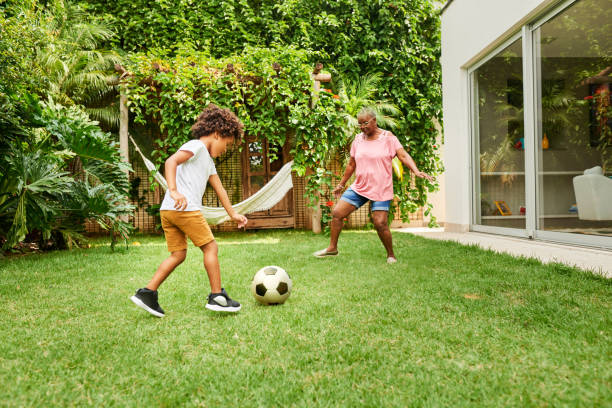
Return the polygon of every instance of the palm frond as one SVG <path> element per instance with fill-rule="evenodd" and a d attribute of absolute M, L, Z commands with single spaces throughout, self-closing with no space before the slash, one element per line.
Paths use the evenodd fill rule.
<path fill-rule="evenodd" d="M 49 23 L 57 34 L 54 41 L 40 53 L 38 60 L 48 80 L 50 94 L 54 100 L 68 106 L 79 104 L 91 109 L 92 118 L 110 124 L 115 122 L 111 113 L 113 108 L 103 111 L 103 103 L 111 103 L 104 98 L 115 90 L 116 81 L 114 71 L 114 65 L 121 62 L 120 56 L 111 51 L 105 51 L 98 49 L 98 44 L 111 38 L 114 34 L 110 28 L 102 24 L 87 21 L 88 17 L 87 13 L 78 5 L 68 3 L 63 7 L 58 8 L 56 18 Z"/>
<path fill-rule="evenodd" d="M 79 22 L 66 28 L 64 33 L 65 38 L 69 39 L 79 46 L 86 49 L 93 49 L 101 42 L 106 41 L 113 37 L 114 33 L 109 29 L 100 24 Z"/>
<path fill-rule="evenodd" d="M 111 129 L 117 129 L 119 126 L 119 119 L 120 117 L 118 105 L 109 106 L 100 108 L 85 108 L 85 110 L 88 114 L 90 118 L 101 123 L 105 125 Z"/>
<path fill-rule="evenodd" d="M 360 78 L 356 85 L 355 92 L 355 98 L 370 102 L 372 101 L 375 96 L 379 86 L 382 76 L 378 73 L 374 73 L 370 74 L 367 74 Z"/>
<path fill-rule="evenodd" d="M 376 95 L 383 76 L 379 73 L 375 73 L 365 75 L 357 80 L 353 80 L 348 78 L 341 79 L 338 92 L 345 106 L 346 134 L 352 136 L 358 131 L 357 120 L 357 116 L 362 109 L 367 108 L 373 110 L 376 115 L 378 124 L 382 127 L 392 129 L 397 128 L 398 124 L 397 117 L 402 113 L 398 107 L 387 100 L 377 100 Z"/>
<path fill-rule="evenodd" d="M 67 95 L 71 95 L 78 91 L 81 95 L 86 93 L 99 95 L 104 91 L 108 90 L 109 86 L 107 82 L 107 75 L 104 73 L 95 71 L 97 72 L 82 72 L 69 76 L 63 84 L 63 89 Z"/>

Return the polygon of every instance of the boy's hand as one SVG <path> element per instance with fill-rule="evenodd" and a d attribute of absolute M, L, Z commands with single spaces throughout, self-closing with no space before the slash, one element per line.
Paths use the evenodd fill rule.
<path fill-rule="evenodd" d="M 238 226 L 238 228 L 243 228 L 247 226 L 248 220 L 245 216 L 237 213 L 235 213 L 229 216 L 233 219 L 233 220 L 237 222 Z"/>
<path fill-rule="evenodd" d="M 171 198 L 175 201 L 174 208 L 179 211 L 184 210 L 187 206 L 187 200 L 185 196 L 177 191 L 172 191 L 171 189 L 170 194 Z"/>

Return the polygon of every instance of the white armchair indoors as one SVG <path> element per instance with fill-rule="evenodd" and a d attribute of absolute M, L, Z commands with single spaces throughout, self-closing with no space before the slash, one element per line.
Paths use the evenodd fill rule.
<path fill-rule="evenodd" d="M 586 220 L 612 220 L 612 179 L 605 176 L 601 167 L 597 166 L 590 169 L 585 170 L 583 175 L 577 176 L 573 178 L 573 182 L 579 219 Z"/>

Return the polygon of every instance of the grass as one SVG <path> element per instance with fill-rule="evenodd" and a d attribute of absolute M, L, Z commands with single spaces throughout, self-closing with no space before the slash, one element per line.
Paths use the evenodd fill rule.
<path fill-rule="evenodd" d="M 218 234 L 223 283 L 230 294 L 244 305 L 238 315 L 218 315 L 203 308 L 209 288 L 199 249 L 190 248 L 187 259 L 160 288 L 160 302 L 167 316 L 158 320 L 135 307 L 128 299 L 138 287 L 144 286 L 167 253 L 162 237 L 135 237 L 142 244 L 112 253 L 105 241 L 95 241 L 92 248 L 0 260 L 0 406 L 247 406 L 347 407 L 416 406 L 612 406 L 612 281 L 566 266 L 510 257 L 454 243 L 432 241 L 406 234 L 393 234 L 398 264 L 386 265 L 383 248 L 374 232 L 345 231 L 340 238 L 340 257 L 318 260 L 309 255 L 327 244 L 327 238 L 302 231 Z M 250 278 L 260 267 L 273 264 L 286 268 L 294 282 L 293 294 L 283 306 L 258 306 L 249 291 Z"/>

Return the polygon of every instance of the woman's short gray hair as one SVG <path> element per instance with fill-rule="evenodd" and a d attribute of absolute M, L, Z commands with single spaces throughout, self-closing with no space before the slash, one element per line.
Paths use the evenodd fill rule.
<path fill-rule="evenodd" d="M 370 118 L 375 118 L 377 117 L 376 114 L 373 109 L 369 108 L 363 108 L 359 113 L 357 116 L 360 117 L 366 116 Z"/>

